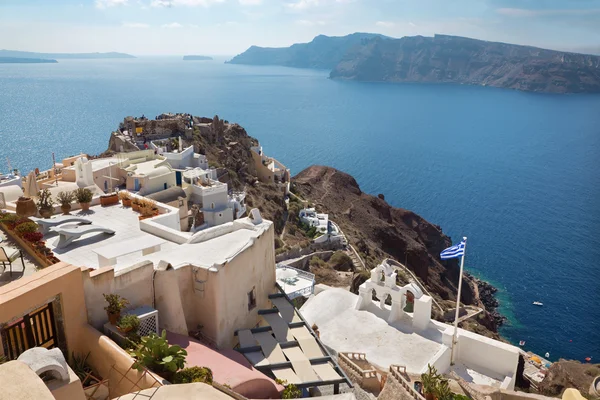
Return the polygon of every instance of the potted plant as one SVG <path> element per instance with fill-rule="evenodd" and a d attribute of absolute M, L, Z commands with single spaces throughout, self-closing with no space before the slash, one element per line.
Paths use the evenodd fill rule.
<path fill-rule="evenodd" d="M 108 206 L 116 204 L 120 203 L 119 202 L 119 197 L 117 193 L 111 193 L 113 194 L 109 194 L 100 196 L 100 200 L 101 206 Z"/>
<path fill-rule="evenodd" d="M 132 205 L 132 198 L 129 192 L 124 190 L 123 190 L 118 193 L 119 198 L 121 201 L 124 207 L 131 207 Z"/>
<path fill-rule="evenodd" d="M 135 315 L 131 314 L 126 314 L 119 319 L 117 325 L 118 330 L 122 333 L 127 333 L 131 331 L 135 332 L 139 329 L 140 323 L 139 317 Z"/>
<path fill-rule="evenodd" d="M 93 197 L 93 195 L 92 191 L 86 188 L 78 188 L 73 192 L 78 203 L 83 211 L 88 211 Z"/>
<path fill-rule="evenodd" d="M 44 218 L 50 218 L 54 212 L 54 207 L 53 209 L 54 202 L 52 198 L 50 190 L 47 188 L 41 190 L 38 194 L 38 200 L 37 204 L 40 215 Z"/>
<path fill-rule="evenodd" d="M 421 380 L 423 387 L 423 391 L 425 395 L 426 400 L 434 400 L 438 384 L 440 377 L 435 367 L 429 364 L 428 365 L 428 372 L 421 374 Z"/>
<path fill-rule="evenodd" d="M 132 205 L 132 210 L 139 213 L 141 204 L 140 201 L 142 200 L 136 197 L 134 198 L 133 198 L 131 203 Z"/>
<path fill-rule="evenodd" d="M 139 371 L 147 368 L 169 380 L 176 372 L 184 367 L 186 360 L 187 352 L 178 345 L 169 345 L 166 336 L 166 330 L 163 330 L 160 336 L 153 332 L 148 336 L 142 337 L 139 346 L 129 354 L 137 361 L 131 367 Z"/>
<path fill-rule="evenodd" d="M 72 207 L 71 208 L 71 204 L 75 199 L 75 194 L 72 192 L 66 192 L 62 191 L 57 194 L 57 199 L 61 206 L 61 209 L 63 213 L 63 215 L 68 215 Z"/>
<path fill-rule="evenodd" d="M 117 294 L 103 294 L 104 298 L 108 304 L 104 309 L 107 313 L 109 321 L 112 325 L 116 325 L 118 320 L 120 319 L 120 314 L 123 309 L 129 304 L 129 301 Z"/>

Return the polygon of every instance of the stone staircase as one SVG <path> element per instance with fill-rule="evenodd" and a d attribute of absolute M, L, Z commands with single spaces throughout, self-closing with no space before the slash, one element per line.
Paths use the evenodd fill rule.
<path fill-rule="evenodd" d="M 395 365 L 391 365 L 383 390 L 378 397 L 378 400 L 424 400 L 426 399 L 413 388 L 411 382 L 407 379 L 406 370 L 404 366 Z"/>

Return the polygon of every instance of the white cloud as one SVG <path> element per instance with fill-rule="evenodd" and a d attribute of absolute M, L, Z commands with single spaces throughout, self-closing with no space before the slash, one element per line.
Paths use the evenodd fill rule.
<path fill-rule="evenodd" d="M 225 0 L 152 0 L 150 4 L 152 8 L 153 7 L 175 7 L 179 6 L 198 7 L 196 6 L 208 7 L 212 5 L 225 2 Z"/>
<path fill-rule="evenodd" d="M 262 4 L 262 0 L 238 0 L 239 4 L 243 6 L 255 6 L 260 5 Z"/>
<path fill-rule="evenodd" d="M 417 25 L 414 23 L 409 21 L 408 24 L 408 25 L 412 27 L 416 27 Z"/>
<path fill-rule="evenodd" d="M 386 28 L 391 28 L 395 26 L 395 23 L 390 21 L 377 21 L 375 24 L 375 25 Z"/>
<path fill-rule="evenodd" d="M 126 28 L 138 28 L 142 29 L 149 28 L 149 25 L 144 23 L 123 23 L 122 26 Z"/>
<path fill-rule="evenodd" d="M 496 13 L 506 16 L 515 17 L 527 17 L 550 16 L 582 16 L 592 14 L 600 14 L 600 9 L 534 9 L 512 8 L 500 8 L 496 9 Z"/>
<path fill-rule="evenodd" d="M 128 0 L 96 0 L 95 2 L 96 8 L 103 9 L 110 7 L 112 7 L 122 5 L 126 5 L 128 2 Z"/>

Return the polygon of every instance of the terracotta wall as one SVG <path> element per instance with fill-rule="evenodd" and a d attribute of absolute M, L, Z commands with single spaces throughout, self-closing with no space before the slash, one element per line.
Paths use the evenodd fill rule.
<path fill-rule="evenodd" d="M 55 318 L 60 318 L 64 327 L 64 333 L 68 354 L 72 352 L 83 353 L 85 343 L 81 336 L 82 329 L 87 326 L 87 316 L 86 303 L 84 297 L 81 268 L 63 263 L 58 263 L 33 274 L 10 283 L 0 288 L 0 324 L 10 323 L 20 318 L 24 315 L 46 304 L 58 296 L 60 301 L 60 316 L 55 314 Z M 0 355 L 4 350 L 0 345 Z"/>
<path fill-rule="evenodd" d="M 134 361 L 130 355 L 110 339 L 97 330 L 87 324 L 81 333 L 85 346 L 85 351 L 90 353 L 88 361 L 94 370 L 104 379 L 109 379 L 110 394 L 111 399 L 136 390 L 160 386 L 156 381 L 162 382 L 162 378 L 150 373 L 143 376 L 143 373 L 130 368 Z M 132 382 L 137 382 L 137 388 L 134 386 Z M 127 378 L 122 378 L 124 374 Z"/>

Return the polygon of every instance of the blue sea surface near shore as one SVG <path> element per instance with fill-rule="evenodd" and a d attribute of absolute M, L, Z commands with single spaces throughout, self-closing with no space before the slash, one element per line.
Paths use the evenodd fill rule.
<path fill-rule="evenodd" d="M 153 117 L 163 112 L 185 112 L 209 117 L 216 114 L 243 127 L 262 144 L 266 153 L 277 158 L 296 173 L 313 164 L 329 165 L 353 175 L 366 193 L 383 193 L 390 204 L 414 211 L 439 226 L 457 242 L 463 236 L 469 236 L 465 268 L 499 288 L 500 312 L 510 317 L 500 333 L 514 343 L 526 340 L 524 349 L 543 354 L 550 351 L 550 359 L 564 358 L 600 360 L 600 202 L 600 96 L 536 94 L 499 89 L 456 85 L 364 83 L 328 80 L 328 71 L 223 64 L 221 60 L 187 64 L 179 58 L 143 58 L 122 60 L 64 60 L 57 64 L 0 65 L 0 171 L 7 172 L 6 158 L 25 174 L 36 167 L 49 169 L 54 151 L 57 159 L 82 152 L 97 154 L 106 149 L 110 133 L 128 115 Z M 544 302 L 543 308 L 532 305 L 533 300 Z"/>

